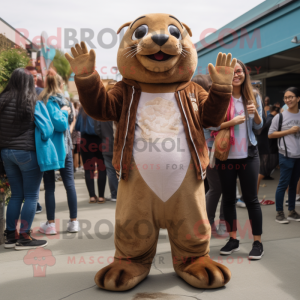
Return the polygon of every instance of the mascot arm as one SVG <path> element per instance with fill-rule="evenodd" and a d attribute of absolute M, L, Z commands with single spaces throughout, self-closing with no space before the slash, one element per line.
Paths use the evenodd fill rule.
<path fill-rule="evenodd" d="M 231 98 L 232 92 L 232 85 L 222 85 L 212 84 L 209 94 L 203 88 L 198 94 L 198 99 L 200 103 L 199 107 L 200 119 L 204 128 L 213 127 L 217 127 L 221 125 L 224 120 L 225 115 Z"/>
<path fill-rule="evenodd" d="M 86 113 L 96 120 L 105 121 L 117 121 L 118 123 L 121 114 L 123 98 L 122 85 L 121 83 L 115 85 L 113 89 L 108 94 L 100 78 L 99 74 L 95 71 L 96 61 L 96 53 L 92 48 L 89 53 L 85 43 L 81 41 L 81 45 L 77 44 L 71 50 L 73 57 L 67 53 L 65 55 L 70 64 L 72 69 L 75 74 L 75 82 L 78 90 L 80 101 Z"/>
<path fill-rule="evenodd" d="M 123 99 L 123 83 L 119 82 L 107 93 L 98 73 L 96 70 L 93 74 L 87 77 L 79 77 L 75 76 L 75 81 L 78 91 L 80 101 L 84 109 L 88 115 L 97 120 L 102 121 L 114 121 L 118 122 L 120 118 L 122 109 Z"/>
<path fill-rule="evenodd" d="M 231 98 L 232 92 L 232 82 L 234 75 L 234 71 L 236 64 L 237 60 L 235 58 L 232 60 L 232 54 L 219 53 L 217 57 L 216 64 L 215 68 L 212 64 L 207 65 L 212 82 L 212 86 L 208 95 L 205 91 L 198 93 L 198 98 L 200 102 L 200 107 L 199 111 L 202 124 L 204 128 L 212 127 L 216 127 L 220 126 L 224 119 Z"/>

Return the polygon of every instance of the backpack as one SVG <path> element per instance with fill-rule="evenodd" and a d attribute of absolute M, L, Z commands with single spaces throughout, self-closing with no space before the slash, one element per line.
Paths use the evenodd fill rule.
<path fill-rule="evenodd" d="M 284 156 L 288 157 L 287 147 L 285 141 L 284 137 L 279 137 L 281 138 L 275 139 L 276 143 L 278 139 L 278 146 L 280 143 L 281 139 L 283 139 L 283 141 L 285 149 L 285 153 L 286 155 Z M 283 116 L 281 112 L 279 115 L 279 118 L 278 131 L 281 131 L 282 128 Z"/>

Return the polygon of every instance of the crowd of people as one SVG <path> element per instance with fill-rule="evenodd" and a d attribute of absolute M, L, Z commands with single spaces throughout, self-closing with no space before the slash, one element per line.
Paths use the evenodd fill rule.
<path fill-rule="evenodd" d="M 17 250 L 23 250 L 46 246 L 48 241 L 32 238 L 31 227 L 35 214 L 42 211 L 39 196 L 41 182 L 43 179 L 45 192 L 45 204 L 47 221 L 41 224 L 39 231 L 47 236 L 57 234 L 55 223 L 55 185 L 56 179 L 55 172 L 59 171 L 66 193 L 69 210 L 68 232 L 75 233 L 81 229 L 77 218 L 77 196 L 74 179 L 74 173 L 79 170 L 79 161 L 85 171 L 85 179 L 90 198 L 88 203 L 105 203 L 104 192 L 106 181 L 106 175 L 108 175 L 111 194 L 110 201 L 116 201 L 118 185 L 116 173 L 112 165 L 113 143 L 113 122 L 100 122 L 88 117 L 78 103 L 72 103 L 68 98 L 64 90 L 64 80 L 52 68 L 48 72 L 45 79 L 45 88 L 37 87 L 37 72 L 34 67 L 16 69 L 12 74 L 8 84 L 0 96 L 0 139 L 1 159 L 11 187 L 11 198 L 7 207 L 5 236 L 6 236 L 5 248 L 13 248 Z M 94 176 L 98 176 L 98 186 L 99 196 L 95 195 Z M 116 82 L 112 81 L 108 86 L 109 90 Z M 17 229 L 19 216 L 21 220 L 19 231 Z M 95 143 L 97 149 L 93 148 Z"/>
<path fill-rule="evenodd" d="M 37 87 L 37 75 L 34 67 L 16 69 L 12 74 L 7 86 L 0 95 L 0 141 L 1 157 L 11 187 L 12 195 L 7 208 L 5 248 L 13 248 L 20 250 L 47 246 L 47 240 L 35 240 L 31 234 L 31 227 L 35 214 L 42 211 L 39 195 L 41 181 L 44 181 L 45 194 L 46 222 L 41 224 L 39 231 L 44 234 L 56 234 L 55 219 L 55 171 L 59 170 L 66 192 L 69 211 L 69 219 L 67 230 L 72 233 L 78 232 L 80 227 L 77 217 L 77 197 L 74 179 L 74 172 L 84 169 L 84 176 L 91 204 L 105 204 L 104 194 L 107 177 L 111 194 L 111 201 L 117 201 L 118 179 L 112 164 L 115 123 L 111 122 L 99 122 L 88 116 L 78 102 L 72 103 L 64 91 L 64 80 L 51 68 L 46 76 L 44 89 Z M 232 97 L 223 123 L 218 127 L 203 129 L 209 153 L 210 163 L 207 169 L 207 177 L 205 181 L 207 216 L 212 229 L 212 236 L 229 237 L 228 243 L 219 251 L 223 256 L 239 250 L 239 237 L 237 233 L 237 221 L 236 207 L 245 207 L 248 211 L 254 240 L 249 259 L 260 259 L 264 253 L 261 237 L 263 220 L 261 205 L 271 205 L 276 203 L 276 213 L 275 220 L 280 223 L 287 223 L 291 221 L 300 221 L 300 216 L 294 208 L 300 201 L 300 114 L 299 110 L 300 90 L 291 86 L 284 94 L 285 107 L 281 108 L 279 103 L 270 104 L 270 98 L 266 97 L 263 104 L 259 91 L 252 87 L 250 76 L 244 63 L 238 60 L 234 72 Z M 271 174 L 280 165 L 280 178 L 274 201 L 257 198 L 260 185 L 262 179 L 272 179 Z M 215 156 L 217 135 L 225 131 L 229 138 L 228 156 L 224 160 Z M 191 79 L 209 93 L 212 82 L 209 75 L 198 75 Z M 284 199 L 287 191 L 288 217 L 284 213 Z M 115 81 L 110 81 L 107 87 L 107 91 L 114 87 Z M 216 219 L 216 211 L 220 200 L 220 215 Z M 95 191 L 95 177 L 97 175 L 98 196 Z M 19 215 L 21 220 L 20 229 L 16 228 Z"/>
<path fill-rule="evenodd" d="M 284 107 L 280 108 L 280 103 L 270 104 L 270 98 L 266 96 L 263 103 L 259 91 L 252 87 L 249 73 L 243 63 L 238 60 L 234 73 L 232 98 L 227 113 L 226 117 L 220 127 L 216 128 L 211 127 L 203 130 L 209 152 L 210 164 L 207 170 L 207 176 L 205 180 L 206 198 L 206 204 L 208 219 L 212 229 L 212 236 L 230 237 L 225 246 L 220 250 L 220 254 L 227 255 L 239 250 L 239 238 L 237 234 L 237 222 L 236 207 L 247 208 L 252 230 L 254 242 L 248 259 L 260 259 L 264 253 L 263 246 L 261 241 L 263 216 L 260 205 L 271 205 L 276 203 L 276 212 L 275 221 L 281 223 L 289 223 L 289 221 L 300 221 L 300 215 L 295 211 L 295 206 L 300 203 L 300 143 L 300 114 L 299 109 L 300 93 L 299 89 L 293 87 L 286 90 L 284 94 Z M 262 179 L 272 180 L 271 175 L 279 164 L 280 170 L 280 178 L 275 197 L 275 201 L 257 198 L 260 185 Z M 221 130 L 229 128 L 230 141 L 228 157 L 223 161 L 215 158 L 215 137 Z M 211 85 L 210 75 L 197 75 L 192 80 L 204 88 L 208 93 Z M 288 207 L 288 218 L 285 217 L 283 205 L 286 190 L 288 190 L 288 199 L 285 203 Z M 221 200 L 219 219 L 215 218 L 217 207 Z"/>

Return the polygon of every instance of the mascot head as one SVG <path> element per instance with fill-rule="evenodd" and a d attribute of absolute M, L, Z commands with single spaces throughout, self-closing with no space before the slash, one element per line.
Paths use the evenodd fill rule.
<path fill-rule="evenodd" d="M 170 83 L 188 81 L 190 80 L 197 66 L 197 53 L 191 39 L 192 34 L 190 28 L 175 17 L 168 14 L 148 14 L 136 18 L 134 21 L 126 23 L 119 28 L 118 33 L 125 27 L 128 26 L 120 45 L 117 58 L 118 69 L 124 78 L 131 79 L 145 83 Z"/>

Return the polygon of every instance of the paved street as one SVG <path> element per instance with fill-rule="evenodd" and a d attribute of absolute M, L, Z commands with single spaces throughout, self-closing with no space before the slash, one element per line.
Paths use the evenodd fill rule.
<path fill-rule="evenodd" d="M 191 287 L 178 277 L 173 271 L 170 247 L 166 230 L 161 230 L 156 256 L 149 277 L 131 291 L 119 293 L 104 291 L 96 287 L 94 283 L 94 275 L 101 268 L 111 262 L 114 252 L 113 232 L 115 211 L 115 203 L 109 201 L 104 204 L 89 204 L 87 191 L 81 172 L 76 177 L 76 187 L 78 195 L 78 215 L 83 230 L 77 234 L 65 234 L 66 223 L 68 219 L 68 211 L 65 191 L 62 182 L 56 183 L 56 212 L 58 236 L 46 237 L 48 241 L 47 252 L 36 252 L 30 260 L 27 251 L 6 250 L 0 245 L 0 298 L 4 300 L 17 299 L 66 299 L 70 300 L 81 299 L 137 299 L 181 299 L 222 300 L 226 299 L 237 300 L 263 299 L 282 300 L 299 299 L 300 292 L 299 277 L 299 263 L 300 223 L 295 222 L 284 226 L 275 222 L 275 205 L 262 207 L 264 219 L 264 227 L 263 243 L 265 250 L 265 255 L 261 261 L 249 262 L 246 257 L 251 248 L 251 240 L 241 232 L 241 250 L 230 257 L 219 257 L 219 248 L 225 244 L 224 240 L 211 239 L 211 256 L 215 260 L 221 260 L 232 271 L 232 278 L 225 288 L 214 290 L 201 290 Z M 261 181 L 264 186 L 260 190 L 260 198 L 266 194 L 266 199 L 274 200 L 277 181 L 280 172 L 276 171 L 274 181 Z M 41 221 L 46 221 L 44 198 L 44 191 L 40 191 L 40 201 L 44 210 L 34 218 L 33 228 L 36 233 Z M 246 209 L 238 208 L 238 216 L 241 226 L 245 225 L 247 214 Z"/>

